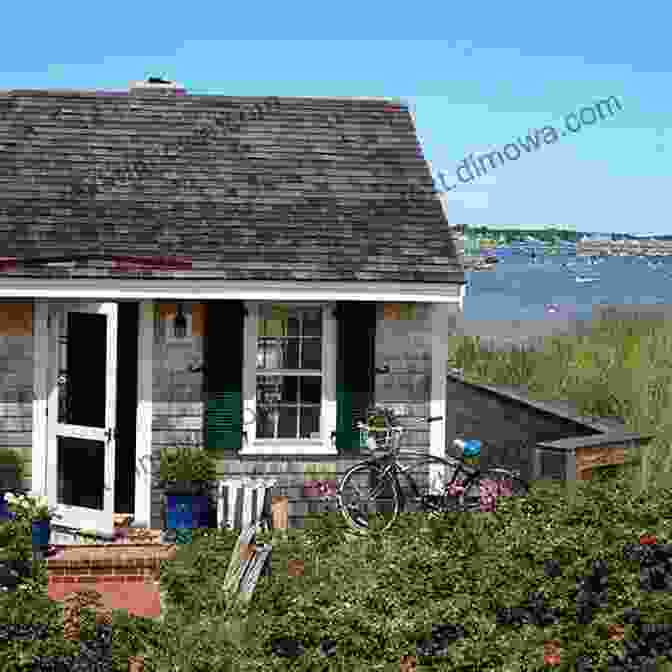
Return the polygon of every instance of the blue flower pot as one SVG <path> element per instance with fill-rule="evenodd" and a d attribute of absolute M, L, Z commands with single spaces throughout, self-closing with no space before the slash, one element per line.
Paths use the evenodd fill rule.
<path fill-rule="evenodd" d="M 51 526 L 51 520 L 37 520 L 32 522 L 32 544 L 34 550 L 45 550 L 49 545 Z"/>
<path fill-rule="evenodd" d="M 210 504 L 208 495 L 184 495 L 166 494 L 166 527 L 169 529 L 195 529 L 208 526 L 209 509 Z"/>
<path fill-rule="evenodd" d="M 0 523 L 5 522 L 11 520 L 15 518 L 15 514 L 8 509 L 8 503 L 5 498 L 5 494 L 3 491 L 0 495 Z"/>

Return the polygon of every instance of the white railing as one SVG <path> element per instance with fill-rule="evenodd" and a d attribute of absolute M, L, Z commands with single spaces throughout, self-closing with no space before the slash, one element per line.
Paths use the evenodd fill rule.
<path fill-rule="evenodd" d="M 267 497 L 271 497 L 268 491 L 277 484 L 277 479 L 267 479 L 255 477 L 233 477 L 217 481 L 217 522 L 218 528 L 228 527 L 232 529 L 244 529 L 261 519 Z M 270 501 L 265 510 L 270 511 Z"/>

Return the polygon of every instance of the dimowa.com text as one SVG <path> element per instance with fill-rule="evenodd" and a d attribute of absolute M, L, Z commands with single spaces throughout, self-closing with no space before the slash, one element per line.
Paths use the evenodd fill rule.
<path fill-rule="evenodd" d="M 566 129 L 559 132 L 553 126 L 545 126 L 541 129 L 536 129 L 533 136 L 528 134 L 525 142 L 518 137 L 518 143 L 512 143 L 506 144 L 501 152 L 496 150 L 482 155 L 475 160 L 472 153 L 460 163 L 456 171 L 457 177 L 461 183 L 470 183 L 476 178 L 487 174 L 488 170 L 485 162 L 489 162 L 491 170 L 504 163 L 504 157 L 513 161 L 518 160 L 523 153 L 519 146 L 526 152 L 530 153 L 539 149 L 541 145 L 540 136 L 545 144 L 552 144 L 558 141 L 561 136 L 567 135 L 567 131 L 577 133 L 583 125 L 593 125 L 598 119 L 603 120 L 614 115 L 613 105 L 620 111 L 623 107 L 614 95 L 605 100 L 600 100 L 592 106 L 581 108 L 578 113 L 574 112 L 565 116 L 564 120 Z M 439 177 L 445 191 L 453 191 L 458 185 L 456 184 L 448 185 L 449 178 L 444 171 L 439 171 Z M 467 176 L 461 175 L 463 170 Z"/>

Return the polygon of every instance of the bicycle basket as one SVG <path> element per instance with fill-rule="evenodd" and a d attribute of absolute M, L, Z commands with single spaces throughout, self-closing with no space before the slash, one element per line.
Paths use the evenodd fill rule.
<path fill-rule="evenodd" d="M 391 448 L 392 438 L 392 433 L 390 429 L 383 428 L 379 430 L 366 428 L 359 430 L 359 447 L 362 449 L 367 449 L 371 451 L 380 450 L 387 450 Z"/>
<path fill-rule="evenodd" d="M 367 410 L 367 425 L 368 429 L 362 439 L 369 449 L 384 450 L 388 450 L 392 448 L 392 439 L 393 433 L 390 428 L 394 426 L 394 414 L 391 410 L 381 406 L 375 406 Z"/>
<path fill-rule="evenodd" d="M 369 427 L 382 429 L 392 427 L 395 423 L 395 416 L 393 410 L 382 406 L 378 405 L 367 409 L 367 424 Z"/>

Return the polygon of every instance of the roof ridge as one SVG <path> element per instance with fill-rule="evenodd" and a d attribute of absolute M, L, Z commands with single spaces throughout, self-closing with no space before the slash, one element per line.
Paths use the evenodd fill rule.
<path fill-rule="evenodd" d="M 294 99 L 305 100 L 303 99 L 326 101 L 330 100 L 341 101 L 369 101 L 394 103 L 406 108 L 410 108 L 409 102 L 399 97 L 391 96 L 337 96 L 329 95 L 325 96 L 311 95 L 282 95 L 270 94 L 248 95 L 235 95 L 220 93 L 197 92 L 186 87 L 187 96 L 209 96 L 213 97 L 237 99 L 272 98 L 290 100 Z M 130 89 L 117 90 L 113 89 L 61 88 L 14 88 L 12 89 L 0 89 L 0 94 L 23 93 L 45 93 L 64 94 L 71 93 L 128 95 L 132 93 Z"/>

